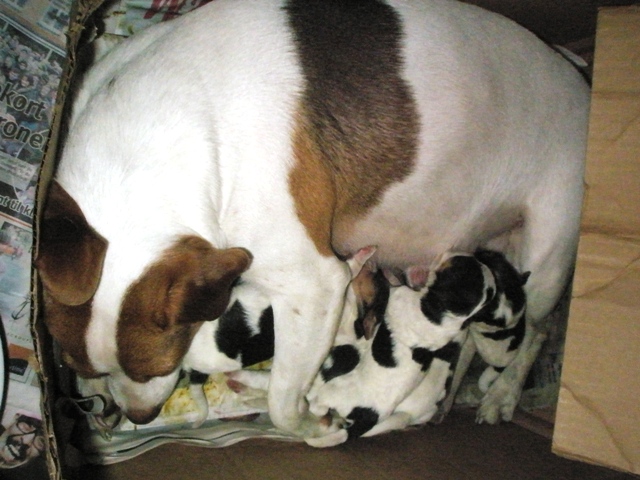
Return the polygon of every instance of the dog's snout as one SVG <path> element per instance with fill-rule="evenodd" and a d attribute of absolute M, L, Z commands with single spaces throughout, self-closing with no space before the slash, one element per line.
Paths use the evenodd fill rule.
<path fill-rule="evenodd" d="M 142 425 L 147 424 L 154 420 L 159 414 L 162 408 L 162 404 L 149 410 L 145 409 L 136 409 L 130 410 L 125 413 L 126 417 L 133 423 L 138 425 Z"/>

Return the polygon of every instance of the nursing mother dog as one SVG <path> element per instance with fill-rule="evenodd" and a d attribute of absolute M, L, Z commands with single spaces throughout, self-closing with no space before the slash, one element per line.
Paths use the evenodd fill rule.
<path fill-rule="evenodd" d="M 84 377 L 103 376 L 114 398 L 131 422 L 151 422 L 178 379 L 181 361 L 200 326 L 225 312 L 234 282 L 240 275 L 270 299 L 275 319 L 275 354 L 268 398 L 272 422 L 283 430 L 307 439 L 340 434 L 341 419 L 316 418 L 309 411 L 304 396 L 333 343 L 350 274 L 343 258 L 368 245 L 377 245 L 374 261 L 379 267 L 402 269 L 411 265 L 430 265 L 447 250 L 472 251 L 481 246 L 505 251 L 517 270 L 532 272 L 527 284 L 527 329 L 520 353 L 488 390 L 484 402 L 507 421 L 512 415 L 524 379 L 546 335 L 540 326 L 560 297 L 571 272 L 578 235 L 589 93 L 583 79 L 564 58 L 514 23 L 475 7 L 450 1 L 217 0 L 189 14 L 145 30 L 111 50 L 85 77 L 75 100 L 69 130 L 46 206 L 36 263 L 45 291 L 45 321 L 70 367 Z"/>

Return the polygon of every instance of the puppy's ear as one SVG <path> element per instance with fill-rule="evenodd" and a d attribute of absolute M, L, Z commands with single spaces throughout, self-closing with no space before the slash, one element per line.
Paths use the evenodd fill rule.
<path fill-rule="evenodd" d="M 85 304 L 96 291 L 101 275 L 103 263 L 108 243 L 90 227 L 78 205 L 60 185 L 54 181 L 50 188 L 42 222 L 39 232 L 37 257 L 34 262 L 44 286 L 53 299 L 65 305 L 73 306 Z"/>
<path fill-rule="evenodd" d="M 404 275 L 406 280 L 407 285 L 414 290 L 418 291 L 427 285 L 428 280 L 429 276 L 429 269 L 427 266 L 419 265 L 409 267 L 404 271 Z"/>
<path fill-rule="evenodd" d="M 530 278 L 531 273 L 532 272 L 528 271 L 520 275 L 521 281 L 521 286 L 527 285 L 525 284 L 527 283 L 529 276 Z"/>
<path fill-rule="evenodd" d="M 377 246 L 368 246 L 360 249 L 352 256 L 346 260 L 351 272 L 352 279 L 356 278 L 366 264 L 377 250 Z M 370 271 L 375 271 L 375 265 L 368 266 Z"/>

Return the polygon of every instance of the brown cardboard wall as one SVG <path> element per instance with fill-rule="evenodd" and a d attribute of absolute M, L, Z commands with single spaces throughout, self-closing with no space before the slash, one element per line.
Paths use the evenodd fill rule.
<path fill-rule="evenodd" d="M 560 395 L 552 449 L 559 454 L 640 474 L 640 354 L 640 6 L 614 9 L 602 9 L 599 18 L 595 57 L 594 78 L 586 179 L 588 188 L 584 206 L 582 230 L 566 344 Z"/>

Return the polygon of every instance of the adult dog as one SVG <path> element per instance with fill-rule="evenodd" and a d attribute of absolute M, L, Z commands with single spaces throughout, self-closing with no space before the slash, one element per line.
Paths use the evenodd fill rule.
<path fill-rule="evenodd" d="M 46 292 L 45 321 L 70 366 L 85 376 L 105 376 L 114 398 L 132 422 L 147 423 L 159 412 L 161 399 L 174 387 L 183 357 L 201 323 L 219 316 L 226 308 L 233 282 L 240 274 L 269 297 L 275 317 L 275 355 L 268 399 L 272 421 L 283 429 L 306 438 L 327 435 L 339 428 L 310 414 L 304 397 L 333 342 L 350 276 L 348 266 L 337 258 L 376 244 L 375 262 L 381 267 L 400 268 L 429 264 L 447 250 L 473 251 L 480 245 L 506 251 L 518 270 L 532 272 L 527 285 L 527 330 L 520 353 L 487 392 L 486 405 L 508 419 L 517 401 L 522 383 L 544 337 L 540 322 L 554 307 L 571 272 L 578 235 L 589 93 L 583 79 L 561 55 L 512 22 L 475 7 L 450 1 L 218 0 L 182 17 L 150 28 L 111 50 L 84 78 L 75 102 L 68 136 L 46 206 L 36 264 Z"/>

